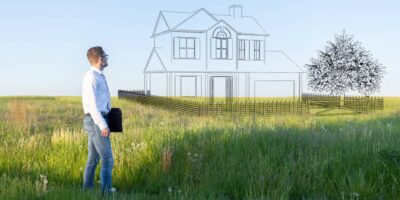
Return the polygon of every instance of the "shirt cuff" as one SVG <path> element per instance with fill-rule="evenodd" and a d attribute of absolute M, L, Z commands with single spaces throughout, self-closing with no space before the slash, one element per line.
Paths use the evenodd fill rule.
<path fill-rule="evenodd" d="M 102 122 L 100 122 L 98 126 L 99 126 L 100 130 L 102 130 L 109 127 L 108 126 L 106 123 Z"/>

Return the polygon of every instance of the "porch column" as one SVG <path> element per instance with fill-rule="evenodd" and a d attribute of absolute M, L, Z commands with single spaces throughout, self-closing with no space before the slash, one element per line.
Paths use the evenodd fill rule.
<path fill-rule="evenodd" d="M 144 74 L 144 91 L 146 95 L 147 87 L 147 82 L 146 84 L 147 78 L 146 80 L 147 73 L 146 72 L 142 73 Z"/>
<path fill-rule="evenodd" d="M 168 75 L 170 74 L 166 73 L 166 95 L 168 98 L 169 94 L 169 79 L 168 81 L 169 76 Z"/>
<path fill-rule="evenodd" d="M 246 73 L 246 78 L 245 76 L 246 80 L 246 90 L 245 88 L 246 92 L 246 97 L 249 98 L 250 96 L 250 73 Z"/>
<path fill-rule="evenodd" d="M 302 74 L 303 73 L 299 72 L 299 85 L 298 83 L 299 87 L 299 100 L 301 100 L 302 94 Z"/>

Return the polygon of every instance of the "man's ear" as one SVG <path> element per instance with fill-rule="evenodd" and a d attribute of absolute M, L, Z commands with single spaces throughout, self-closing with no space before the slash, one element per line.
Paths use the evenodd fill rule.
<path fill-rule="evenodd" d="M 102 57 L 99 57 L 97 61 L 97 64 L 101 64 L 102 62 Z"/>

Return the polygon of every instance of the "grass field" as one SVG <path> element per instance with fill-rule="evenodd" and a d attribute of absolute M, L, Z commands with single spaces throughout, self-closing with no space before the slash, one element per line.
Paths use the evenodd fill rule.
<path fill-rule="evenodd" d="M 111 137 L 115 162 L 113 173 L 113 182 L 119 193 L 108 198 L 125 199 L 380 199 L 397 199 L 400 195 L 400 97 L 386 97 L 384 111 L 359 115 L 332 113 L 328 116 L 319 116 L 253 117 L 199 117 L 181 116 L 154 108 L 140 105 L 129 101 L 112 98 L 113 107 L 121 107 L 124 115 L 124 133 L 112 133 Z M 99 190 L 91 192 L 81 191 L 82 178 L 87 154 L 87 137 L 82 126 L 82 110 L 80 97 L 0 97 L 0 199 L 97 199 L 101 197 Z M 99 166 L 97 170 L 96 183 L 98 179 Z"/>

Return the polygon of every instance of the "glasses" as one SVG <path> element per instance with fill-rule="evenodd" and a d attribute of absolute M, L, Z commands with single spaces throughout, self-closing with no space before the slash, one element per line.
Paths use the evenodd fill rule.
<path fill-rule="evenodd" d="M 109 55 L 105 54 L 106 55 L 102 55 L 102 58 L 108 59 Z"/>

